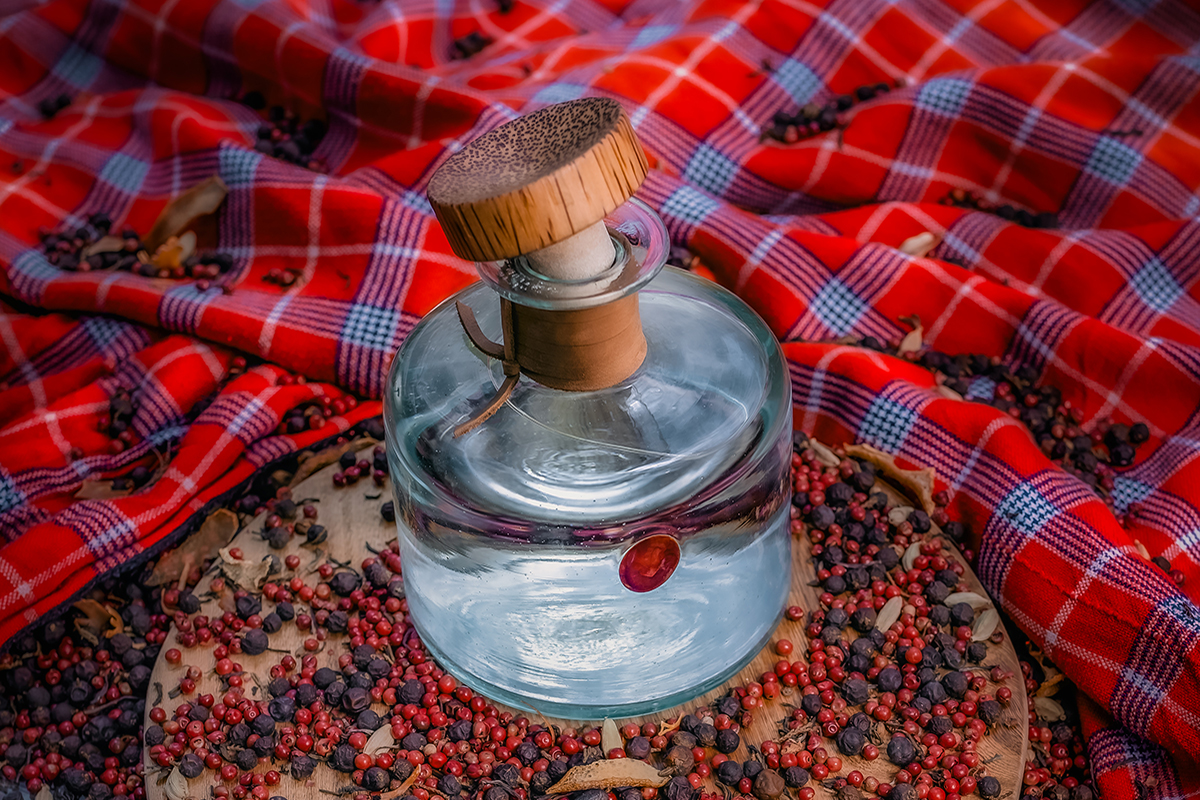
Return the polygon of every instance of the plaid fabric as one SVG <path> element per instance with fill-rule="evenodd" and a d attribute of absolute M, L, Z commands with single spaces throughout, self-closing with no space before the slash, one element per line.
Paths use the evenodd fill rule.
<path fill-rule="evenodd" d="M 1083 705 L 1098 781 L 1106 798 L 1200 797 L 1200 369 L 1200 10 L 1179 0 L 1104 0 L 1100 2 L 806 0 L 516 0 L 507 12 L 492 4 L 397 0 L 300 4 L 266 0 L 50 0 L 0 19 L 0 292 L 26 305 L 0 309 L 0 637 L 58 607 L 96 576 L 148 553 L 266 461 L 327 433 L 274 436 L 281 413 L 320 392 L 380 396 L 388 359 L 420 316 L 475 275 L 453 256 L 422 195 L 431 170 L 459 144 L 523 111 L 587 94 L 623 101 L 656 167 L 640 195 L 662 213 L 677 244 L 686 244 L 788 342 L 798 425 L 827 439 L 864 439 L 910 463 L 934 465 L 952 508 L 980 538 L 980 575 L 1011 615 L 1092 699 Z M 802 343 L 851 334 L 898 338 L 900 315 L 920 314 L 931 346 L 950 352 L 984 352 L 1039 369 L 1088 419 L 1147 420 L 1152 438 L 1117 481 L 1116 506 L 1143 508 L 1133 529 L 1122 529 L 1106 506 L 1045 458 L 1018 424 L 982 405 L 947 400 L 931 391 L 930 375 L 906 363 L 841 346 Z M 144 232 L 169 198 L 215 173 L 231 188 L 216 223 L 200 227 L 202 245 L 233 256 L 232 294 L 119 273 L 59 273 L 37 250 L 38 227 L 77 224 L 95 210 Z M 259 116 L 232 98 L 250 89 L 330 126 L 317 152 L 329 176 L 283 163 L 252 149 Z M 845 128 L 789 145 L 760 140 L 773 115 L 868 84 L 901 80 L 905 86 L 849 109 Z M 74 501 L 85 476 L 116 474 L 170 446 L 170 467 L 155 485 L 122 499 Z M 95 423 L 116 387 L 142 387 L 137 446 L 112 457 Z M 1057 211 L 1062 230 L 1029 230 L 995 216 L 937 204 L 953 188 L 1030 211 Z M 894 246 L 923 230 L 943 236 L 930 258 L 904 257 Z M 1186 573 L 1182 590 L 1137 556 L 1136 541 Z M 493 42 L 470 60 L 451 60 L 453 40 L 476 31 Z M 230 359 L 240 349 L 274 363 L 228 381 Z M 304 276 L 287 290 L 261 280 L 282 265 Z M 73 103 L 46 122 L 36 107 L 64 93 Z M 281 367 L 326 383 L 276 386 Z M 380 409 L 364 402 L 340 427 Z M 215 391 L 218 398 L 197 416 L 190 411 Z"/>

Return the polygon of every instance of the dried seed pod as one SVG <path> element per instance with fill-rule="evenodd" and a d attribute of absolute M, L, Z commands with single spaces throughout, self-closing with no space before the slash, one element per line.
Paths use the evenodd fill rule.
<path fill-rule="evenodd" d="M 948 607 L 952 607 L 959 603 L 966 603 L 976 611 L 991 607 L 993 605 L 990 599 L 973 592 L 958 592 L 949 594 L 943 603 Z"/>
<path fill-rule="evenodd" d="M 914 257 L 924 257 L 936 247 L 941 241 L 942 237 L 936 234 L 927 231 L 908 238 L 896 248 L 901 252 Z"/>
<path fill-rule="evenodd" d="M 997 630 L 1000 624 L 1000 619 L 998 611 L 994 608 L 988 608 L 976 618 L 974 625 L 972 627 L 972 640 L 977 642 L 986 640 Z"/>
<path fill-rule="evenodd" d="M 1061 704 L 1049 697 L 1035 696 L 1033 700 L 1035 709 L 1041 719 L 1052 722 L 1065 719 L 1065 711 Z"/>
<path fill-rule="evenodd" d="M 164 783 L 163 788 L 163 793 L 167 800 L 185 800 L 189 797 L 188 782 L 181 772 L 178 765 L 171 770 Z"/>
<path fill-rule="evenodd" d="M 907 353 L 919 353 L 923 346 L 923 328 L 921 324 L 920 319 L 915 313 L 909 317 L 901 317 L 899 321 L 912 325 L 913 330 L 907 333 L 900 342 L 897 351 L 899 355 L 903 355 Z M 915 254 L 920 256 L 925 254 Z"/>
<path fill-rule="evenodd" d="M 390 725 L 383 725 L 376 730 L 368 739 L 363 748 L 363 752 L 373 756 L 379 752 L 389 750 L 396 747 L 396 740 Z"/>
<path fill-rule="evenodd" d="M 875 628 L 882 631 L 886 631 L 899 619 L 904 603 L 902 597 L 898 595 L 889 599 L 879 611 L 875 624 Z"/>
<path fill-rule="evenodd" d="M 841 460 L 830 448 L 814 439 L 808 443 L 816 453 L 818 461 L 826 466 L 837 467 L 841 464 Z"/>
<path fill-rule="evenodd" d="M 660 773 L 656 768 L 645 762 L 627 758 L 598 761 L 574 767 L 567 772 L 560 781 L 549 788 L 547 794 L 563 794 L 590 789 L 609 789 L 621 787 L 661 787 L 667 783 L 669 776 Z"/>
<path fill-rule="evenodd" d="M 903 567 L 906 572 L 912 569 L 916 559 L 920 554 L 922 542 L 916 541 L 909 545 L 904 554 L 901 561 Z"/>
<path fill-rule="evenodd" d="M 612 719 L 606 718 L 603 722 L 601 732 L 601 747 L 606 754 L 615 749 L 623 748 L 624 743 L 617 725 Z"/>

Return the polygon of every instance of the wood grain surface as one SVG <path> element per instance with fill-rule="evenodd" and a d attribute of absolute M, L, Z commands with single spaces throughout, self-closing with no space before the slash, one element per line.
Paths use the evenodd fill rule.
<path fill-rule="evenodd" d="M 630 198 L 645 178 L 649 165 L 627 115 L 618 103 L 608 98 L 584 98 L 547 107 L 516 119 L 471 141 L 442 165 L 431 178 L 426 194 L 455 254 L 470 261 L 492 261 L 509 258 L 560 242 L 596 223 Z"/>
<path fill-rule="evenodd" d="M 284 551 L 272 551 L 259 535 L 265 514 L 244 525 L 230 545 L 242 549 L 245 560 L 256 561 L 267 555 L 300 554 L 301 564 L 296 571 L 312 586 L 316 581 L 315 568 L 329 557 L 356 566 L 374 550 L 384 548 L 396 536 L 394 524 L 384 522 L 378 508 L 391 497 L 389 485 L 380 490 L 367 480 L 345 488 L 334 488 L 331 477 L 337 464 L 316 472 L 293 489 L 293 498 L 315 498 L 320 522 L 331 532 L 322 552 L 301 545 L 303 537 L 296 536 Z M 978 750 L 987 772 L 1001 780 L 1003 798 L 1018 796 L 1027 747 L 1026 695 L 1016 654 L 1007 636 L 1001 645 L 990 644 L 985 666 L 1000 666 L 1015 676 L 1006 681 L 1013 695 L 994 731 L 981 741 Z M 184 650 L 183 666 L 170 666 L 163 656 L 169 648 L 180 646 L 173 629 L 162 648 L 151 677 L 147 715 L 161 692 L 161 704 L 170 714 L 176 706 L 207 692 L 220 696 L 224 691 L 213 669 L 212 645 Z M 633 720 L 657 722 L 689 712 L 772 669 L 779 658 L 773 651 L 773 641 L 785 637 L 796 646 L 788 660 L 802 659 L 806 651 L 804 623 L 783 620 L 770 644 L 726 685 L 676 709 Z M 269 793 L 295 800 L 319 800 L 350 786 L 350 777 L 320 763 L 312 777 L 300 782 L 286 775 Z M 731 757 L 743 760 L 749 756 L 745 745 L 778 739 L 777 722 L 790 714 L 784 703 L 799 704 L 799 690 L 784 688 L 785 695 L 768 701 L 765 709 L 755 709 L 752 725 L 742 731 L 742 746 Z M 790 602 L 810 611 L 818 607 L 818 590 L 809 585 L 816 577 L 806 538 L 793 538 L 794 569 Z M 883 755 L 872 763 L 859 758 L 845 758 L 842 777 L 854 769 L 888 782 L 897 770 Z M 269 669 L 283 654 L 270 650 L 258 656 L 241 655 L 233 657 L 265 687 Z M 281 630 L 270 637 L 272 650 L 302 655 L 305 634 L 287 622 Z M 178 686 L 187 665 L 198 666 L 204 673 L 193 696 L 170 698 L 169 691 Z M 162 781 L 169 771 L 159 767 L 146 754 L 148 800 L 163 800 Z M 319 656 L 318 666 L 334 667 L 347 637 L 331 634 Z M 206 799 L 220 779 L 208 769 L 200 777 L 188 782 L 189 796 Z M 223 614 L 218 598 L 205 599 L 201 613 L 211 617 Z M 974 592 L 987 595 L 969 566 L 963 577 Z M 217 572 L 210 569 L 194 592 L 203 598 Z M 251 698 L 265 697 L 265 691 L 247 679 L 245 691 Z M 552 724 L 579 728 L 585 720 L 549 720 Z M 814 782 L 819 800 L 834 797 L 834 793 Z M 520 711 L 536 723 L 544 719 L 536 713 Z M 262 615 L 269 613 L 274 604 L 264 598 Z M 829 753 L 837 752 L 832 740 L 826 740 Z M 992 693 L 999 687 L 989 683 L 985 691 Z M 898 503 L 901 496 L 884 486 Z M 386 707 L 377 704 L 375 710 L 384 715 Z M 285 569 L 283 579 L 291 579 L 292 571 Z M 273 767 L 260 765 L 256 771 L 263 772 Z M 360 457 L 371 458 L 368 447 Z"/>

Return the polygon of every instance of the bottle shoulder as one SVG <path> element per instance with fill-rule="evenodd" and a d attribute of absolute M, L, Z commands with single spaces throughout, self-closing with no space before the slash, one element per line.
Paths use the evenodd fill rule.
<path fill-rule="evenodd" d="M 504 379 L 500 363 L 482 354 L 469 343 L 453 308 L 457 299 L 471 306 L 485 335 L 500 341 L 499 299 L 482 284 L 470 286 L 426 317 L 408 337 L 393 363 L 385 406 L 389 442 L 413 490 L 511 517 L 556 523 L 601 522 L 630 519 L 680 503 L 754 452 L 758 442 L 769 442 L 790 428 L 790 388 L 780 348 L 764 322 L 737 297 L 714 284 L 678 270 L 666 269 L 637 295 L 648 354 L 640 368 L 618 385 L 597 391 L 571 392 L 550 389 L 522 376 L 508 401 L 485 423 L 457 438 L 451 430 L 488 402 Z"/>

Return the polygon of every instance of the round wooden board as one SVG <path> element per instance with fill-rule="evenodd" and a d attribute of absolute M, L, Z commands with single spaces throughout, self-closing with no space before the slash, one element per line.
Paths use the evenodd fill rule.
<path fill-rule="evenodd" d="M 392 497 L 389 485 L 380 489 L 367 480 L 346 488 L 335 488 L 331 480 L 337 464 L 315 473 L 293 488 L 294 499 L 314 498 L 320 514 L 317 521 L 329 530 L 329 538 L 320 550 L 299 546 L 304 537 L 295 537 L 283 551 L 272 551 L 260 536 L 265 514 L 244 525 L 229 546 L 241 548 L 244 559 L 255 563 L 267 555 L 300 554 L 302 564 L 295 572 L 314 584 L 316 566 L 330 558 L 356 566 L 374 550 L 385 548 L 396 534 L 394 524 L 384 522 L 378 508 Z M 1006 681 L 1013 695 L 998 725 L 980 743 L 978 751 L 988 773 L 1002 781 L 1001 799 L 1019 795 L 1027 749 L 1026 694 L 1017 657 L 1006 632 L 1002 645 L 990 644 L 985 666 L 999 666 L 1014 676 Z M 204 673 L 191 697 L 170 698 L 186 667 L 169 665 L 163 656 L 169 648 L 180 647 L 174 629 L 161 649 L 151 677 L 147 713 L 158 702 L 170 715 L 179 704 L 209 692 L 219 697 L 225 692 L 215 673 L 212 646 L 185 649 L 184 665 L 198 666 Z M 796 647 L 789 660 L 802 659 L 806 650 L 805 623 L 782 620 L 771 643 L 727 684 L 685 705 L 631 721 L 657 722 L 687 713 L 757 679 L 780 659 L 772 650 L 775 639 L 788 638 Z M 799 704 L 799 690 L 784 688 L 785 694 L 754 711 L 752 724 L 742 731 L 742 746 L 730 757 L 743 760 L 749 757 L 746 745 L 779 739 L 777 724 L 790 713 L 783 703 Z M 294 800 L 322 800 L 350 784 L 349 776 L 320 764 L 310 779 L 301 782 L 286 775 L 270 793 Z M 793 538 L 793 576 L 790 603 L 810 611 L 818 607 L 819 589 L 809 585 L 817 579 L 806 539 Z M 244 691 L 253 698 L 263 697 L 269 669 L 283 654 L 269 650 L 260 656 L 240 655 L 232 658 L 242 664 L 248 678 Z M 888 782 L 898 769 L 882 755 L 872 763 L 859 758 L 844 758 L 843 776 L 855 769 Z M 272 649 L 302 655 L 305 636 L 291 623 L 270 637 Z M 164 800 L 162 782 L 168 771 L 154 763 L 146 753 L 147 800 Z M 201 613 L 218 617 L 223 613 L 217 597 L 205 598 L 216 569 L 206 574 L 194 591 L 204 601 Z M 318 657 L 319 665 L 335 668 L 345 636 L 331 633 Z M 188 784 L 190 797 L 210 797 L 209 787 L 220 781 L 213 771 L 207 770 Z M 974 592 L 987 596 L 977 577 L 954 551 L 953 557 L 966 567 L 963 579 Z M 579 728 L 585 722 L 599 725 L 599 720 L 547 720 L 554 725 Z M 814 782 L 818 800 L 832 800 L 834 793 Z M 546 719 L 536 712 L 512 710 L 538 722 Z M 883 485 L 896 503 L 907 503 L 900 495 Z M 264 616 L 274 605 L 263 599 Z M 836 748 L 830 740 L 826 750 L 835 755 Z M 359 456 L 371 459 L 369 446 Z M 994 693 L 998 686 L 990 683 L 985 691 Z M 273 767 L 260 765 L 256 771 L 264 772 Z M 294 574 L 285 568 L 284 580 Z M 376 711 L 385 713 L 385 707 L 377 704 Z M 710 777 L 709 791 L 717 791 Z M 264 688 L 254 685 L 256 675 Z"/>

